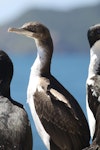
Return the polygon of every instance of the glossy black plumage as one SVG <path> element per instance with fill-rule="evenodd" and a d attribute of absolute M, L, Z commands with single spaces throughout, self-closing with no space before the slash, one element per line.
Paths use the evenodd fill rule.
<path fill-rule="evenodd" d="M 4 51 L 0 50 L 0 149 L 3 150 L 32 150 L 32 133 L 30 123 L 28 119 L 28 116 L 26 112 L 23 107 L 23 105 L 12 99 L 10 93 L 10 84 L 13 74 L 13 65 L 11 60 L 7 54 Z"/>

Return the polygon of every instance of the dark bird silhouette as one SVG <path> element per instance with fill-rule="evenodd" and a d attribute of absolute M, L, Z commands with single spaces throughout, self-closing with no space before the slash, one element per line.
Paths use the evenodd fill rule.
<path fill-rule="evenodd" d="M 0 50 L 0 150 L 32 150 L 32 135 L 31 128 L 26 111 L 24 110 L 23 105 L 15 101 L 11 98 L 10 91 L 10 84 L 12 79 L 13 73 L 13 65 L 11 60 L 7 54 L 4 51 Z"/>
<path fill-rule="evenodd" d="M 90 137 L 88 124 L 82 110 L 79 105 L 75 99 L 50 73 L 51 60 L 53 51 L 53 44 L 51 36 L 49 31 L 47 27 L 46 28 L 43 24 L 36 22 L 30 22 L 25 24 L 20 28 L 9 28 L 9 32 L 13 32 L 24 35 L 33 39 L 34 39 L 37 47 L 37 57 L 31 68 L 30 78 L 29 82 L 27 95 L 28 101 L 33 118 L 38 132 L 48 150 L 82 150 L 82 148 L 84 148 L 89 145 L 89 143 Z"/>
<path fill-rule="evenodd" d="M 88 39 L 90 46 L 90 62 L 89 67 L 88 76 L 86 84 L 87 96 L 86 94 L 87 111 L 89 123 L 91 136 L 92 140 L 92 144 L 85 150 L 100 150 L 100 23 L 89 28 L 88 33 Z"/>

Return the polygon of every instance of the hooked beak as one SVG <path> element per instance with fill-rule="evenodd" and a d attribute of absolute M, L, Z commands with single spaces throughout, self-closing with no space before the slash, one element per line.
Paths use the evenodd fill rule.
<path fill-rule="evenodd" d="M 10 28 L 9 27 L 8 32 L 11 32 L 24 35 L 28 37 L 32 37 L 33 35 L 33 33 L 29 31 L 24 29 L 25 28 Z"/>

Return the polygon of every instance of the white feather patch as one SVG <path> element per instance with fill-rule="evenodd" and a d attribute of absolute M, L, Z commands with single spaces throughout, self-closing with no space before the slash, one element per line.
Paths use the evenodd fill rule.
<path fill-rule="evenodd" d="M 34 92 L 35 94 L 36 90 L 41 91 L 43 90 L 39 83 L 40 83 L 40 78 L 37 76 L 36 78 L 33 74 L 31 69 L 31 72 L 30 77 L 27 93 L 27 101 L 29 105 L 33 119 L 37 130 L 40 136 L 48 150 L 50 150 L 50 144 L 49 140 L 50 142 L 50 137 L 49 135 L 45 130 L 39 118 L 35 108 L 34 99 Z"/>
<path fill-rule="evenodd" d="M 87 113 L 88 119 L 90 130 L 90 134 L 92 139 L 93 138 L 95 130 L 95 122 L 96 122 L 93 114 L 90 108 L 89 109 L 88 98 L 86 95 L 86 103 Z"/>
<path fill-rule="evenodd" d="M 48 150 L 50 150 L 50 141 L 49 143 L 50 139 L 50 136 L 49 135 L 45 130 L 36 112 L 34 102 L 33 96 L 32 95 L 30 101 L 29 99 L 30 103 L 29 101 L 29 106 L 31 111 L 32 117 L 33 117 L 36 128 L 40 136 Z"/>

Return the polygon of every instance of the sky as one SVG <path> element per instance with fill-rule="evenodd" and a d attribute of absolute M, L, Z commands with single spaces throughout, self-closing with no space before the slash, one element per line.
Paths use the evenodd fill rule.
<path fill-rule="evenodd" d="M 9 21 L 13 19 L 18 16 L 26 10 L 30 8 L 34 8 L 34 9 L 38 8 L 47 9 L 60 10 L 60 11 L 72 9 L 77 7 L 89 5 L 93 5 L 99 2 L 99 0 L 82 0 L 84 1 L 80 0 L 0 0 L 0 25 Z"/>

